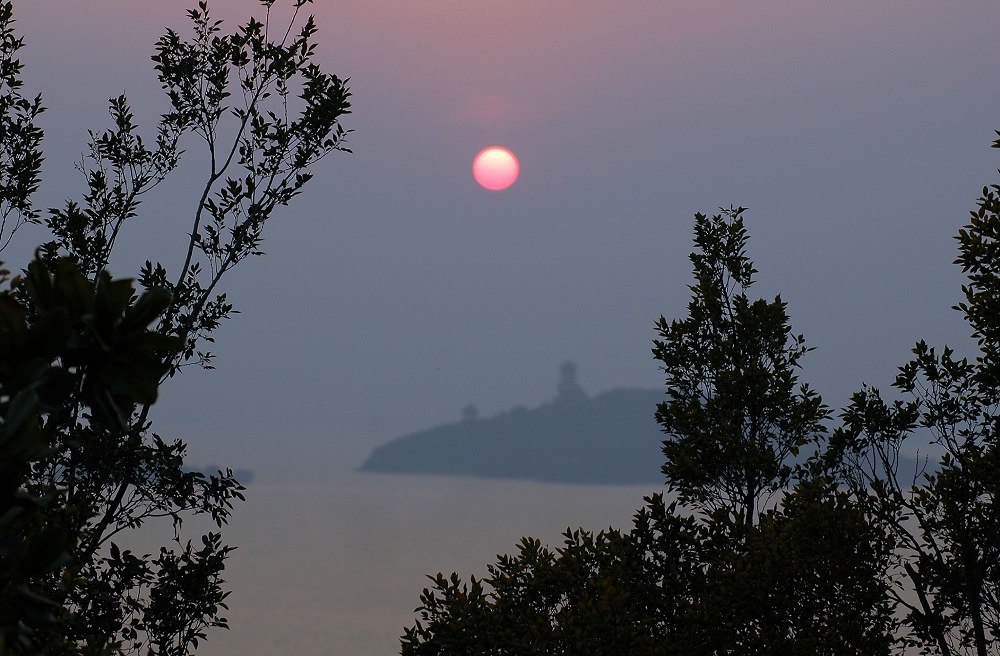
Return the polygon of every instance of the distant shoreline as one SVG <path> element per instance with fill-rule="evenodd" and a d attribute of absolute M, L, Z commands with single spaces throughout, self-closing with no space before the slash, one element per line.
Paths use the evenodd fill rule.
<path fill-rule="evenodd" d="M 531 409 L 518 407 L 484 419 L 468 407 L 460 420 L 403 436 L 375 448 L 356 471 L 368 473 L 461 476 L 489 479 L 516 479 L 542 482 L 593 485 L 637 485 L 663 482 L 661 449 L 662 435 L 655 420 L 656 404 L 664 398 L 661 390 L 619 389 L 588 397 L 570 381 L 564 381 L 555 400 Z"/>

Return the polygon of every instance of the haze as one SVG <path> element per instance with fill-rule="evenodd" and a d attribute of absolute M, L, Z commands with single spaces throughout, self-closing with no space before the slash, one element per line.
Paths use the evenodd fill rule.
<path fill-rule="evenodd" d="M 229 279 L 227 290 L 240 313 L 219 332 L 217 371 L 192 371 L 166 385 L 154 419 L 158 433 L 190 441 L 193 461 L 253 468 L 261 480 L 316 479 L 356 466 L 370 448 L 402 434 L 457 419 L 470 402 L 484 415 L 551 399 L 560 362 L 574 360 L 587 391 L 663 385 L 650 352 L 654 318 L 685 313 L 693 213 L 731 204 L 749 207 L 750 252 L 760 271 L 756 294 L 786 298 L 794 327 L 815 347 L 802 374 L 837 408 L 862 381 L 886 387 L 916 339 L 967 347 L 967 331 L 954 311 L 960 284 L 953 239 L 983 185 L 994 182 L 1000 155 L 988 147 L 1000 122 L 995 28 L 1000 8 L 994 0 L 947 4 L 909 0 L 850 2 L 460 2 L 395 3 L 360 0 L 306 6 L 318 15 L 321 64 L 352 80 L 354 112 L 346 122 L 354 155 L 336 154 L 318 165 L 314 182 L 268 227 L 264 257 L 248 262 Z M 15 6 L 25 50 L 27 89 L 45 95 L 46 164 L 39 205 L 55 206 L 84 187 L 71 166 L 86 146 L 86 130 L 106 127 L 106 98 L 125 92 L 146 127 L 164 107 L 148 57 L 165 25 L 186 30 L 185 3 L 31 1 Z M 150 199 L 112 273 L 132 276 L 147 257 L 176 268 L 188 216 L 183 202 L 195 173 L 182 173 Z M 510 147 L 522 161 L 522 178 L 504 194 L 485 193 L 468 175 L 472 156 L 494 142 Z M 216 17 L 239 20 L 260 9 L 257 1 L 212 2 Z M 24 264 L 41 233 L 25 231 L 4 255 L 9 265 Z"/>

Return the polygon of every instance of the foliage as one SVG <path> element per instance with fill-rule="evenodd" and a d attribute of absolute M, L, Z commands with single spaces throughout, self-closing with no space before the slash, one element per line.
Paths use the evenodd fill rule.
<path fill-rule="evenodd" d="M 663 471 L 668 487 L 686 508 L 700 517 L 714 545 L 703 565 L 708 579 L 698 616 L 691 621 L 702 625 L 708 653 L 886 653 L 890 622 L 880 577 L 887 553 L 880 533 L 849 507 L 848 500 L 819 472 L 793 460 L 805 449 L 814 453 L 825 447 L 827 408 L 809 385 L 799 383 L 795 370 L 807 351 L 803 336 L 793 334 L 782 298 L 751 300 L 746 296 L 756 270 L 746 252 L 748 236 L 742 217 L 745 208 L 730 208 L 713 216 L 695 215 L 695 250 L 690 257 L 695 277 L 687 317 L 669 322 L 661 315 L 653 352 L 665 372 L 667 397 L 655 412 L 665 434 Z M 844 549 L 841 539 L 853 538 L 852 549 Z"/>
<path fill-rule="evenodd" d="M 665 433 L 663 470 L 669 487 L 684 501 L 708 512 L 723 510 L 750 526 L 763 504 L 788 485 L 793 470 L 787 460 L 805 446 L 818 444 L 828 412 L 818 395 L 806 385 L 797 386 L 795 370 L 807 350 L 802 335 L 792 337 L 785 304 L 781 299 L 749 301 L 747 293 L 756 271 L 746 254 L 747 233 L 742 220 L 743 208 L 730 208 L 710 218 L 703 214 L 695 215 L 695 251 L 690 257 L 694 267 L 695 283 L 687 317 L 669 322 L 661 315 L 653 352 L 665 372 L 668 399 L 659 405 L 656 415 Z"/>
<path fill-rule="evenodd" d="M 734 549 L 729 526 L 702 523 L 656 495 L 646 499 L 629 532 L 566 530 L 563 546 L 552 551 L 533 538 L 523 538 L 515 555 L 501 555 L 482 580 L 437 574 L 421 595 L 418 621 L 406 629 L 401 641 L 403 656 L 447 656 L 546 654 L 580 654 L 645 656 L 778 653 L 838 656 L 889 654 L 892 624 L 884 588 L 876 583 L 885 566 L 886 550 L 870 548 L 882 544 L 876 530 L 841 495 L 816 482 L 799 486 L 781 510 L 768 510 L 755 528 L 737 524 L 734 529 L 748 531 L 746 542 Z"/>
<path fill-rule="evenodd" d="M 0 432 L 0 641 L 1 648 L 7 640 L 15 653 L 32 645 L 30 631 L 42 629 L 53 620 L 58 606 L 43 592 L 46 575 L 61 571 L 78 573 L 70 555 L 81 537 L 76 516 L 92 514 L 95 509 L 82 497 L 77 497 L 78 509 L 61 505 L 55 487 L 36 484 L 31 467 L 51 456 L 55 438 L 85 412 L 94 432 L 113 434 L 122 432 L 135 404 L 155 402 L 160 377 L 168 370 L 161 357 L 178 350 L 179 340 L 146 329 L 171 300 L 165 290 L 151 290 L 135 301 L 131 281 L 111 279 L 105 271 L 96 281 L 88 280 L 69 260 L 58 261 L 52 274 L 41 260 L 31 262 L 19 287 L 30 301 L 30 319 L 24 303 L 8 290 L 0 296 L 0 385 L 4 391 L 0 406 L 3 423 Z M 68 473 L 65 484 L 73 486 L 86 469 Z"/>
<path fill-rule="evenodd" d="M 794 370 L 805 351 L 802 337 L 792 337 L 782 300 L 749 302 L 746 293 L 755 271 L 745 252 L 747 237 L 739 208 L 711 217 L 696 214 L 693 295 L 687 318 L 669 323 L 661 317 L 654 352 L 667 373 L 667 399 L 656 412 L 667 433 L 665 474 L 679 501 L 665 505 L 661 494 L 647 499 L 629 531 L 566 531 L 564 546 L 553 553 L 532 538 L 523 538 L 516 556 L 501 556 L 482 581 L 438 574 L 421 596 L 420 619 L 402 636 L 403 656 L 485 654 L 619 654 L 644 655 L 785 654 L 889 654 L 894 624 L 882 574 L 888 566 L 889 544 L 883 533 L 821 469 L 792 462 L 801 447 L 823 448 L 827 409 L 807 386 L 798 386 Z"/>
<path fill-rule="evenodd" d="M 697 622 L 701 625 L 709 654 L 750 654 L 775 653 L 794 655 L 889 654 L 894 624 L 882 577 L 889 555 L 885 537 L 853 505 L 849 497 L 819 479 L 799 483 L 779 506 L 762 513 L 758 525 L 746 531 L 743 543 L 719 550 L 709 566 L 706 588 Z M 731 535 L 734 527 L 725 528 L 723 521 L 715 529 Z"/>
<path fill-rule="evenodd" d="M 956 306 L 969 323 L 980 350 L 974 361 L 959 357 L 947 346 L 939 351 L 920 340 L 913 349 L 913 358 L 901 367 L 893 385 L 902 397 L 888 402 L 877 388 L 865 387 L 855 394 L 843 414 L 843 427 L 834 436 L 828 460 L 857 497 L 860 506 L 892 536 L 895 555 L 890 572 L 894 583 L 893 600 L 905 618 L 904 642 L 929 654 L 975 654 L 981 656 L 995 652 L 1000 633 L 1000 520 L 996 504 L 1000 486 L 997 422 L 1000 401 L 1000 255 L 996 247 L 1000 231 L 1000 185 L 985 187 L 969 223 L 958 232 L 959 263 L 969 280 L 962 288 L 964 300 Z M 900 453 L 913 446 L 935 449 L 941 455 L 935 463 L 926 456 L 915 471 L 900 466 Z"/>
<path fill-rule="evenodd" d="M 171 108 L 159 119 L 153 142 L 143 140 L 125 96 L 110 99 L 111 129 L 92 134 L 87 158 L 80 167 L 86 182 L 84 197 L 40 217 L 30 199 L 39 182 L 41 132 L 33 122 L 42 104 L 22 98 L 10 2 L 0 3 L 0 82 L 2 88 L 0 202 L 7 237 L 24 222 L 42 222 L 52 234 L 22 275 L 9 280 L 0 297 L 0 619 L 0 653 L 191 653 L 210 627 L 225 627 L 222 571 L 230 550 L 216 531 L 202 536 L 198 547 L 181 538 L 184 517 L 208 514 L 221 528 L 244 489 L 229 471 L 208 476 L 182 469 L 185 443 L 152 433 L 148 413 L 161 384 L 188 363 L 211 367 L 211 354 L 203 349 L 217 326 L 235 310 L 218 289 L 222 276 L 249 255 L 259 254 L 264 226 L 275 210 L 290 201 L 310 178 L 309 167 L 333 150 L 344 150 L 345 131 L 339 120 L 351 110 L 346 82 L 313 64 L 315 25 L 311 16 L 294 32 L 304 0 L 295 0 L 291 25 L 274 39 L 269 18 L 273 0 L 263 0 L 265 20 L 251 19 L 230 35 L 210 16 L 206 1 L 188 13 L 195 33 L 189 41 L 170 29 L 157 43 L 153 62 Z M 108 271 L 117 238 L 141 209 L 141 200 L 180 164 L 183 142 L 201 142 L 210 170 L 192 202 L 192 219 L 184 262 L 171 276 L 164 265 L 148 260 L 139 275 L 140 294 L 129 280 L 113 279 Z M 155 555 L 132 553 L 115 540 L 156 518 L 170 519 L 174 542 Z"/>
<path fill-rule="evenodd" d="M 16 36 L 13 27 L 13 9 L 10 2 L 2 2 L 0 6 L 0 162 L 4 162 L 0 169 L 0 249 L 6 246 L 15 231 L 27 222 L 37 220 L 37 214 L 29 200 L 39 185 L 42 156 L 39 149 L 43 134 L 34 121 L 44 110 L 40 95 L 26 99 L 21 90 L 23 84 L 20 75 L 23 65 L 16 57 L 23 44 L 23 38 Z"/>
<path fill-rule="evenodd" d="M 403 656 L 497 654 L 571 654 L 620 655 L 687 654 L 691 645 L 674 639 L 686 634 L 687 621 L 698 584 L 703 578 L 696 524 L 664 506 L 661 494 L 647 499 L 647 506 L 637 513 L 633 530 L 625 534 L 613 529 L 596 533 L 566 530 L 563 546 L 553 552 L 534 538 L 523 538 L 515 556 L 501 556 L 496 564 L 489 566 L 487 578 L 463 583 L 457 574 L 431 576 L 434 586 L 421 594 L 420 620 L 406 630 L 402 642 Z"/>

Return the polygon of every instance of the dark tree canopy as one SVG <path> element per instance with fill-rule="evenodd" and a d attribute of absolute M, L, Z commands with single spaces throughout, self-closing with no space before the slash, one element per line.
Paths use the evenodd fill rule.
<path fill-rule="evenodd" d="M 657 495 L 636 516 L 632 532 L 567 530 L 563 545 L 554 552 L 532 538 L 523 538 L 514 556 L 502 556 L 489 569 L 487 578 L 463 583 L 456 574 L 431 576 L 434 588 L 421 594 L 420 620 L 402 636 L 403 656 L 497 654 L 689 654 L 696 638 L 688 632 L 694 599 L 704 584 L 698 527 L 692 519 L 681 517 Z"/>
<path fill-rule="evenodd" d="M 998 450 L 998 418 L 1000 414 L 1000 231 L 1000 185 L 985 186 L 968 223 L 958 232 L 959 255 L 956 260 L 969 279 L 961 289 L 964 299 L 954 307 L 966 318 L 979 351 L 974 360 L 959 358 L 947 345 L 939 350 L 920 341 L 913 347 L 913 359 L 901 366 L 893 384 L 896 398 L 886 399 L 878 389 L 866 386 L 854 395 L 843 413 L 843 426 L 834 434 L 827 458 L 864 512 L 892 538 L 893 558 L 887 575 L 899 583 L 891 591 L 892 602 L 904 618 L 899 641 L 935 655 L 995 654 L 1000 636 L 1000 516 L 996 505 L 1000 489 L 1000 454 Z M 917 471 L 900 466 L 900 453 L 915 447 L 928 447 L 942 455 L 931 460 L 926 457 Z"/>
<path fill-rule="evenodd" d="M 215 531 L 195 541 L 183 538 L 183 519 L 204 514 L 223 527 L 244 489 L 229 470 L 208 476 L 183 469 L 185 442 L 153 433 L 148 414 L 161 385 L 191 363 L 211 369 L 213 332 L 234 310 L 219 286 L 224 274 L 260 249 L 264 226 L 278 207 L 288 204 L 310 179 L 310 167 L 330 152 L 346 149 L 340 119 L 351 111 L 346 81 L 323 71 L 313 62 L 315 23 L 298 15 L 309 0 L 293 0 L 293 22 L 279 29 L 268 17 L 274 0 L 260 2 L 264 20 L 251 19 L 231 33 L 210 16 L 207 1 L 187 12 L 193 28 L 190 38 L 169 29 L 156 45 L 153 61 L 170 109 L 157 121 L 152 138 L 144 138 L 124 95 L 110 100 L 111 128 L 93 133 L 81 170 L 86 184 L 82 198 L 41 214 L 32 199 L 40 184 L 41 132 L 34 121 L 42 110 L 41 98 L 24 98 L 12 2 L 0 2 L 0 242 L 4 246 L 24 223 L 41 223 L 52 233 L 20 275 L 0 272 L 0 469 L 0 654 L 190 654 L 212 627 L 226 627 L 222 572 L 231 549 Z M 170 270 L 152 255 L 134 280 L 115 278 L 108 272 L 117 239 L 142 212 L 142 200 L 182 162 L 182 142 L 188 151 L 200 144 L 211 167 L 200 186 L 176 210 L 190 212 L 186 257 Z M 134 553 L 119 546 L 120 537 L 156 519 L 167 520 L 167 543 L 155 554 Z"/>
<path fill-rule="evenodd" d="M 701 214 L 695 216 L 695 251 L 691 256 L 695 280 L 686 318 L 669 321 L 660 316 L 653 352 L 666 375 L 667 400 L 658 405 L 656 416 L 666 434 L 663 471 L 668 485 L 681 499 L 707 511 L 724 511 L 750 526 L 765 503 L 789 484 L 793 469 L 788 460 L 809 444 L 814 446 L 825 431 L 823 423 L 828 413 L 819 396 L 798 381 L 795 370 L 807 350 L 802 336 L 793 336 L 783 300 L 751 300 L 746 296 L 756 271 L 746 254 L 747 232 L 742 219 L 744 208 L 731 208 L 711 217 Z"/>
<path fill-rule="evenodd" d="M 793 459 L 804 446 L 815 452 L 825 445 L 827 411 L 820 398 L 797 380 L 794 369 L 806 351 L 802 336 L 792 336 L 784 302 L 747 299 L 754 269 L 745 251 L 747 239 L 740 208 L 695 217 L 695 284 L 687 318 L 667 323 L 661 316 L 654 352 L 667 374 L 667 398 L 655 411 L 667 435 L 664 445 L 668 489 L 678 500 L 667 504 L 660 494 L 646 499 L 628 532 L 567 530 L 563 546 L 553 551 L 525 537 L 514 556 L 500 556 L 485 579 L 463 582 L 457 574 L 432 576 L 432 587 L 422 593 L 418 620 L 402 637 L 403 656 L 495 654 L 699 655 L 730 654 L 888 654 L 893 641 L 892 611 L 883 576 L 890 555 L 886 537 L 820 467 L 797 464 Z"/>

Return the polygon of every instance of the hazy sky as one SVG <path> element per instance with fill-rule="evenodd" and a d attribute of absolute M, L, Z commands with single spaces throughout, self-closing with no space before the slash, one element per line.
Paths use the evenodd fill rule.
<path fill-rule="evenodd" d="M 485 416 L 515 405 L 534 406 L 554 396 L 560 362 L 574 360 L 587 391 L 660 386 L 663 379 L 649 353 L 657 316 L 682 317 L 689 296 L 692 215 L 732 204 L 747 206 L 751 255 L 760 271 L 756 294 L 786 298 L 794 327 L 814 347 L 802 374 L 836 407 L 863 381 L 886 387 L 918 337 L 967 349 L 967 330 L 951 307 L 960 296 L 953 238 L 984 184 L 996 182 L 1000 153 L 988 147 L 1000 125 L 1000 60 L 995 31 L 1000 15 L 997 1 L 714 1 L 429 0 L 406 2 L 316 0 L 319 62 L 329 70 L 352 79 L 354 113 L 345 120 L 354 154 L 334 154 L 315 168 L 316 178 L 267 228 L 264 257 L 248 261 L 225 284 L 240 313 L 218 333 L 216 372 L 190 372 L 168 383 L 154 417 L 160 434 L 188 439 L 195 458 L 259 469 L 304 460 L 307 472 L 356 464 L 369 447 L 409 432 L 456 419 L 470 402 Z M 47 207 L 80 194 L 83 182 L 72 170 L 90 130 L 107 127 L 106 98 L 126 92 L 146 127 L 165 106 L 148 57 L 165 25 L 186 29 L 188 2 L 19 0 L 14 11 L 29 46 L 24 53 L 28 91 L 45 94 L 46 180 L 37 201 Z M 176 270 L 191 213 L 198 170 L 186 169 L 134 221 L 112 273 L 132 277 L 138 262 L 151 257 Z M 485 192 L 471 178 L 471 162 L 481 147 L 505 145 L 520 157 L 521 179 L 505 192 Z M 239 20 L 260 9 L 256 0 L 212 1 L 217 17 Z M 26 231 L 3 258 L 21 266 L 40 236 Z"/>

